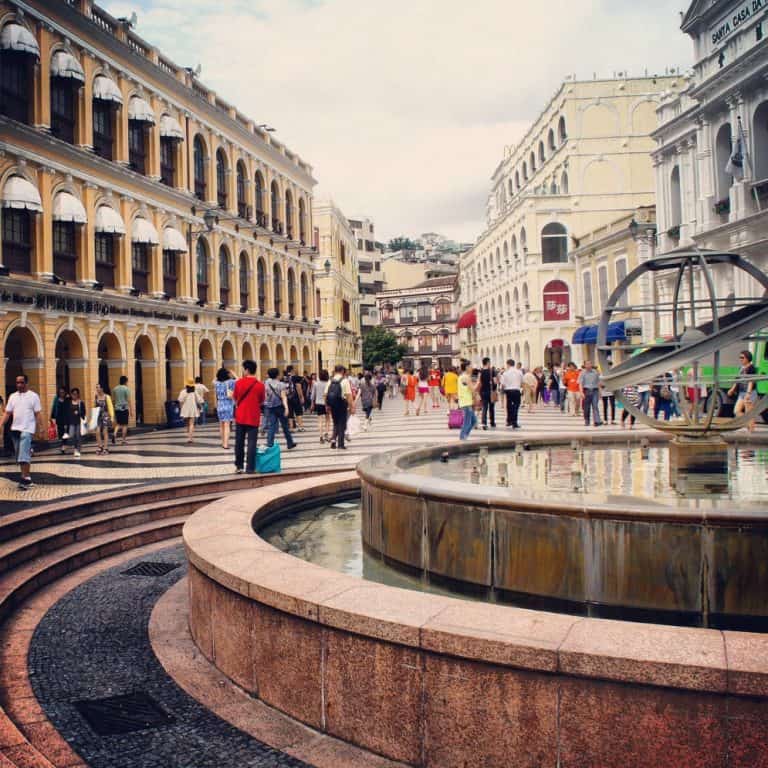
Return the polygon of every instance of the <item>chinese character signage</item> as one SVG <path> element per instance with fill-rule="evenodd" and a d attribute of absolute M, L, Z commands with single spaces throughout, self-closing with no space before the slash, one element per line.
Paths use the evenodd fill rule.
<path fill-rule="evenodd" d="M 553 280 L 546 284 L 543 291 L 543 305 L 544 311 L 543 318 L 545 322 L 550 321 L 564 322 L 570 320 L 570 308 L 569 291 L 567 286 L 563 281 L 557 280 Z"/>

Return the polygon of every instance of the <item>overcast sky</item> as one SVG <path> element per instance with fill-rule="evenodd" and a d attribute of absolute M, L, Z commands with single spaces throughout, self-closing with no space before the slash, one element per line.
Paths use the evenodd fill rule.
<path fill-rule="evenodd" d="M 482 230 L 490 177 L 506 146 L 516 144 L 568 73 L 584 79 L 626 70 L 631 74 L 660 73 L 669 66 L 688 68 L 691 63 L 691 41 L 678 30 L 683 2 L 656 0 L 554 0 L 525 3 L 513 0 L 175 0 L 102 0 L 103 6 L 117 17 L 138 13 L 137 32 L 181 66 L 202 65 L 201 80 L 254 119 L 276 127 L 276 136 L 312 165 L 319 184 L 315 197 L 332 197 L 348 217 L 368 215 L 375 220 L 378 239 L 436 231 L 458 240 L 473 241 Z"/>

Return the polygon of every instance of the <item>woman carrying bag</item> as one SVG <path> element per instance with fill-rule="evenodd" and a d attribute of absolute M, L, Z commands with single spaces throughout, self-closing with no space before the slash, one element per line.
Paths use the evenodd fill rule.
<path fill-rule="evenodd" d="M 195 424 L 203 404 L 203 399 L 196 390 L 194 378 L 188 378 L 184 389 L 179 393 L 178 400 L 180 404 L 180 416 L 186 420 L 187 424 L 187 443 L 191 444 L 193 439 Z"/>
<path fill-rule="evenodd" d="M 98 409 L 95 426 L 95 433 L 98 447 L 97 454 L 108 454 L 109 434 L 109 430 L 114 422 L 114 409 L 111 397 L 105 392 L 100 384 L 97 383 L 94 400 L 94 411 Z"/>
<path fill-rule="evenodd" d="M 80 453 L 82 438 L 83 434 L 87 432 L 87 425 L 85 424 L 86 410 L 85 405 L 81 399 L 79 389 L 75 387 L 71 389 L 70 394 L 68 413 L 67 413 L 69 442 L 73 449 L 73 454 L 74 458 L 80 458 Z"/>

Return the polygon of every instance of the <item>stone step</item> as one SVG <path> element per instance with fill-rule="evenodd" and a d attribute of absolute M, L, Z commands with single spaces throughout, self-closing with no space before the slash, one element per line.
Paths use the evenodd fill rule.
<path fill-rule="evenodd" d="M 187 497 L 174 497 L 160 501 L 155 501 L 123 507 L 117 509 L 94 514 L 38 529 L 0 544 L 0 574 L 5 572 L 33 558 L 71 544 L 113 531 L 156 520 L 183 515 L 189 515 L 201 506 L 222 497 L 221 491 Z"/>
<path fill-rule="evenodd" d="M 0 753 L 0 768 L 56 768 L 56 766 L 52 763 L 32 745 L 25 741 L 24 743 L 4 750 Z M 8 717 L 4 714 L 1 714 L 0 719 Z M 0 721 L 0 729 L 3 725 Z"/>
<path fill-rule="evenodd" d="M 136 547 L 179 536 L 188 514 L 153 521 L 94 536 L 83 541 L 78 541 L 28 561 L 0 575 L 0 622 L 4 620 L 24 599 L 41 587 L 87 564 Z"/>

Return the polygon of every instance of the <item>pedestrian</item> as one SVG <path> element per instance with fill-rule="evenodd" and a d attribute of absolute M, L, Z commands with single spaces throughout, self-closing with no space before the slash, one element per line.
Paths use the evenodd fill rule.
<path fill-rule="evenodd" d="M 591 411 L 595 428 L 602 425 L 599 414 L 600 376 L 597 370 L 594 369 L 591 359 L 584 362 L 584 367 L 579 376 L 578 382 L 583 403 L 583 409 L 585 425 L 589 427 Z"/>
<path fill-rule="evenodd" d="M 440 409 L 440 397 L 441 371 L 434 365 L 429 371 L 429 388 L 431 399 L 433 409 Z"/>
<path fill-rule="evenodd" d="M 603 421 L 608 424 L 609 420 L 609 410 L 610 412 L 610 423 L 614 425 L 616 424 L 616 405 L 614 393 L 606 388 L 601 374 L 600 379 L 600 385 L 603 409 Z"/>
<path fill-rule="evenodd" d="M 337 365 L 334 370 L 334 375 L 329 384 L 326 394 L 326 404 L 330 409 L 334 428 L 330 448 L 333 449 L 346 450 L 345 441 L 348 416 L 354 413 L 354 398 L 351 386 L 346 377 L 346 368 L 342 365 Z"/>
<path fill-rule="evenodd" d="M 383 403 L 387 387 L 387 379 L 385 374 L 380 370 L 376 377 L 377 399 L 377 406 L 378 410 L 382 410 Z"/>
<path fill-rule="evenodd" d="M 58 438 L 61 442 L 60 451 L 63 455 L 65 451 L 65 443 L 68 438 L 67 432 L 69 413 L 69 397 L 64 387 L 60 387 L 53 401 L 50 416 L 50 421 L 56 428 Z"/>
<path fill-rule="evenodd" d="M 507 361 L 507 368 L 501 376 L 501 386 L 505 396 L 506 412 L 506 426 L 515 429 L 520 429 L 519 418 L 519 410 L 521 402 L 521 393 L 523 378 L 521 371 L 515 367 L 515 362 L 512 358 Z"/>
<path fill-rule="evenodd" d="M 300 432 L 304 432 L 303 419 L 304 393 L 302 377 L 296 374 L 292 365 L 288 365 L 285 369 L 284 373 L 283 382 L 286 386 L 286 395 L 289 411 L 288 416 L 291 428 Z"/>
<path fill-rule="evenodd" d="M 320 443 L 330 442 L 331 425 L 330 422 L 330 412 L 326 405 L 325 397 L 330 376 L 326 369 L 321 369 L 318 378 L 314 383 L 311 393 L 311 401 L 315 412 L 318 417 L 318 422 L 320 433 Z"/>
<path fill-rule="evenodd" d="M 265 384 L 265 412 L 267 423 L 267 446 L 272 448 L 278 426 L 282 426 L 283 431 L 286 442 L 287 450 L 292 450 L 296 445 L 289 427 L 288 417 L 290 410 L 287 398 L 287 385 L 278 379 L 279 373 L 278 368 L 269 368 L 268 373 L 268 378 Z"/>
<path fill-rule="evenodd" d="M 482 366 L 479 378 L 479 391 L 482 404 L 482 429 L 487 431 L 489 420 L 491 428 L 496 428 L 495 415 L 495 404 L 498 398 L 498 382 L 496 370 L 490 366 L 490 358 L 486 357 L 482 361 Z"/>
<path fill-rule="evenodd" d="M 563 378 L 566 389 L 567 411 L 569 415 L 578 416 L 581 412 L 581 395 L 579 385 L 579 370 L 574 362 L 568 362 Z"/>
<path fill-rule="evenodd" d="M 86 417 L 86 410 L 84 402 L 81 400 L 79 388 L 75 387 L 70 390 L 68 421 L 68 442 L 72 446 L 74 458 L 80 458 L 81 454 L 81 447 L 84 421 Z"/>
<path fill-rule="evenodd" d="M 428 407 L 427 402 L 430 389 L 429 378 L 429 371 L 423 366 L 419 371 L 417 385 L 417 390 L 418 402 L 415 413 L 418 417 L 422 411 L 425 415 Z"/>
<path fill-rule="evenodd" d="M 527 406 L 527 413 L 533 413 L 536 400 L 536 394 L 538 383 L 538 381 L 534 373 L 530 370 L 526 370 L 522 377 L 523 400 L 524 405 Z"/>
<path fill-rule="evenodd" d="M 653 384 L 651 388 L 651 394 L 654 398 L 653 413 L 653 417 L 658 420 L 661 412 L 664 420 L 669 421 L 672 415 L 673 395 L 670 387 L 672 378 L 669 373 L 665 373 L 662 377 Z"/>
<path fill-rule="evenodd" d="M 222 367 L 217 372 L 213 388 L 215 397 L 216 411 L 219 426 L 221 445 L 223 449 L 228 450 L 232 422 L 234 418 L 234 404 L 233 396 L 235 385 L 235 381 L 228 370 Z"/>
<path fill-rule="evenodd" d="M 101 384 L 97 384 L 95 390 L 93 405 L 98 411 L 95 428 L 95 433 L 97 444 L 97 454 L 101 455 L 109 453 L 108 447 L 109 443 L 109 430 L 113 427 L 115 416 L 113 402 L 109 394 L 106 393 Z"/>
<path fill-rule="evenodd" d="M 442 389 L 447 401 L 449 412 L 457 407 L 458 389 L 458 375 L 455 367 L 449 367 L 443 375 L 441 383 Z"/>
<path fill-rule="evenodd" d="M 466 440 L 477 423 L 477 418 L 475 414 L 474 407 L 475 396 L 480 388 L 480 378 L 475 383 L 472 380 L 468 361 L 463 361 L 460 367 L 461 372 L 458 377 L 458 403 L 459 407 L 463 412 L 463 421 L 459 436 L 459 440 Z"/>
<path fill-rule="evenodd" d="M 561 413 L 564 413 L 566 408 L 567 393 L 565 379 L 564 377 L 565 373 L 564 369 L 561 367 L 557 369 L 558 385 L 558 400 Z"/>
<path fill-rule="evenodd" d="M 403 391 L 405 406 L 405 416 L 411 416 L 411 404 L 415 401 L 416 397 L 417 378 L 409 371 L 404 371 L 400 378 L 400 385 Z"/>
<path fill-rule="evenodd" d="M 181 407 L 180 412 L 180 416 L 186 420 L 187 428 L 187 443 L 191 444 L 193 440 L 195 424 L 200 414 L 204 401 L 197 389 L 196 382 L 194 378 L 187 379 L 185 388 L 179 393 L 178 400 Z"/>
<path fill-rule="evenodd" d="M 728 391 L 728 395 L 732 397 L 736 396 L 737 400 L 734 407 L 734 418 L 745 414 L 754 404 L 757 400 L 757 394 L 755 387 L 756 368 L 753 364 L 753 354 L 748 350 L 744 350 L 739 353 L 740 367 L 737 380 Z M 755 428 L 755 421 L 751 420 L 748 425 L 748 431 L 752 432 Z"/>
<path fill-rule="evenodd" d="M 229 390 L 227 383 L 232 381 L 228 374 L 226 382 L 220 380 L 219 375 L 223 369 L 217 373 L 217 385 L 222 384 L 217 390 L 217 405 L 219 401 L 219 389 L 222 391 L 222 401 L 227 400 L 232 404 L 227 430 L 228 438 L 229 424 L 234 417 L 235 425 L 235 453 L 234 460 L 236 473 L 240 474 L 244 472 L 251 473 L 255 472 L 257 445 L 259 428 L 261 421 L 262 407 L 265 402 L 265 386 L 256 376 L 256 363 L 252 360 L 244 360 L 243 365 L 243 375 Z"/>
<path fill-rule="evenodd" d="M 208 387 L 203 384 L 201 376 L 196 376 L 194 380 L 195 392 L 202 402 L 202 404 L 199 409 L 199 418 L 198 420 L 200 425 L 205 425 L 207 420 L 208 406 L 207 398 L 209 391 Z"/>
<path fill-rule="evenodd" d="M 628 403 L 639 408 L 640 400 L 640 396 L 637 385 L 628 385 L 622 389 L 621 395 L 624 403 Z M 636 417 L 628 409 L 626 405 L 622 408 L 621 423 L 622 430 L 624 429 L 626 420 L 630 419 L 629 429 L 632 430 L 636 422 Z"/>
<path fill-rule="evenodd" d="M 364 376 L 360 386 L 359 397 L 362 409 L 365 416 L 365 420 L 363 424 L 363 431 L 368 431 L 372 422 L 371 415 L 377 399 L 377 389 L 372 381 L 372 377 L 370 373 L 366 373 Z"/>
<path fill-rule="evenodd" d="M 0 426 L 4 428 L 7 422 L 11 420 L 11 434 L 16 460 L 19 465 L 20 471 L 19 490 L 27 490 L 33 486 L 30 469 L 32 452 L 32 441 L 36 432 L 42 432 L 43 426 L 41 414 L 41 405 L 39 397 L 35 392 L 28 388 L 28 377 L 24 374 L 18 374 L 15 379 L 16 391 L 9 396 Z"/>
<path fill-rule="evenodd" d="M 122 375 L 119 380 L 119 384 L 114 389 L 112 394 L 115 413 L 115 428 L 113 433 L 116 439 L 122 433 L 121 445 L 125 445 L 126 443 L 130 413 L 130 405 L 131 391 L 127 385 L 128 381 L 128 376 Z"/>

